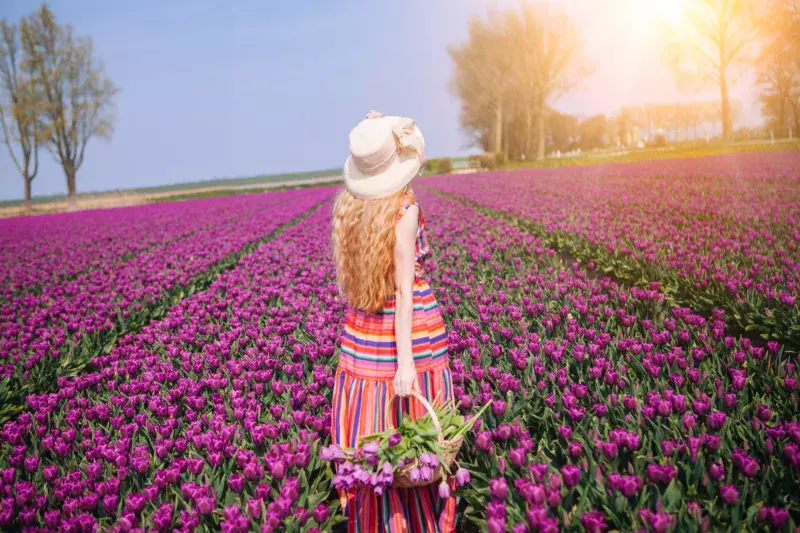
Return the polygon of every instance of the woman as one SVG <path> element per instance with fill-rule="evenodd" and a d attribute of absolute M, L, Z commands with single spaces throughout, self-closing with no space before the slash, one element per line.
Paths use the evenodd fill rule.
<path fill-rule="evenodd" d="M 408 395 L 414 389 L 430 399 L 452 399 L 453 393 L 447 353 L 447 335 L 433 292 L 424 278 L 423 261 L 428 252 L 424 219 L 409 184 L 424 165 L 425 145 L 423 136 L 413 120 L 371 113 L 350 132 L 350 155 L 344 167 L 345 187 L 337 197 L 334 209 L 333 244 L 339 287 L 348 304 L 334 391 L 332 410 L 332 440 L 341 447 L 356 447 L 360 437 L 397 426 L 405 412 L 415 418 L 424 415 L 424 407 Z M 393 489 L 380 494 L 368 489 L 340 490 L 349 533 L 386 532 L 453 532 L 455 527 L 456 497 L 440 498 L 436 484 L 413 489 Z M 386 404 L 393 401 L 391 421 L 385 418 Z"/>

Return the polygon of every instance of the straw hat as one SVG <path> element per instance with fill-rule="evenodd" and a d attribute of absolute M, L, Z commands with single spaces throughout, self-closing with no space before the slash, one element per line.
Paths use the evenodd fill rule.
<path fill-rule="evenodd" d="M 367 200 L 383 198 L 401 190 L 418 174 L 425 161 L 425 142 L 421 132 L 412 119 L 408 118 L 389 116 L 385 117 L 371 110 L 367 115 L 351 132 L 349 136 L 350 155 L 345 163 L 343 174 L 345 186 L 355 197 Z"/>

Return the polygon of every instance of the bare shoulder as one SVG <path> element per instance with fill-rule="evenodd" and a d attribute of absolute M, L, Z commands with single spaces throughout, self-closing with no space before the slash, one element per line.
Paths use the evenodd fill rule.
<path fill-rule="evenodd" d="M 403 216 L 402 214 L 402 219 L 407 219 L 411 218 L 414 219 L 418 217 L 420 210 L 418 204 L 414 203 L 405 206 Z"/>
<path fill-rule="evenodd" d="M 418 228 L 419 207 L 415 204 L 410 204 L 404 211 L 400 219 L 396 225 L 396 233 L 398 237 L 407 235 L 416 236 L 416 232 Z"/>

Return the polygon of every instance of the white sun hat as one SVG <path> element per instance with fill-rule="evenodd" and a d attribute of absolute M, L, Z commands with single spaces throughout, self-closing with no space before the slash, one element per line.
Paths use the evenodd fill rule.
<path fill-rule="evenodd" d="M 352 130 L 349 136 L 350 155 L 344 165 L 343 175 L 345 186 L 353 196 L 361 199 L 370 200 L 387 197 L 403 188 L 419 173 L 425 162 L 425 143 L 422 133 L 412 119 L 392 116 L 385 117 L 371 110 L 364 119 Z"/>

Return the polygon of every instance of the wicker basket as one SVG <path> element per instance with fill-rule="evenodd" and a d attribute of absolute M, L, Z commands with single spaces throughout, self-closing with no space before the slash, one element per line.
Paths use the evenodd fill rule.
<path fill-rule="evenodd" d="M 464 440 L 463 434 L 454 439 L 445 441 L 440 422 L 433 407 L 427 399 L 417 391 L 412 391 L 411 396 L 421 403 L 431 416 L 433 423 L 439 434 L 438 439 L 442 449 L 442 456 L 440 465 L 434 470 L 430 479 L 426 481 L 421 479 L 414 483 L 410 478 L 411 469 L 421 467 L 421 460 L 417 458 L 395 471 L 393 486 L 401 488 L 411 488 L 429 485 L 442 479 L 445 464 L 448 468 L 454 464 L 456 456 Z M 395 397 L 393 394 L 386 403 L 385 419 L 388 421 L 392 420 L 392 410 Z"/>

